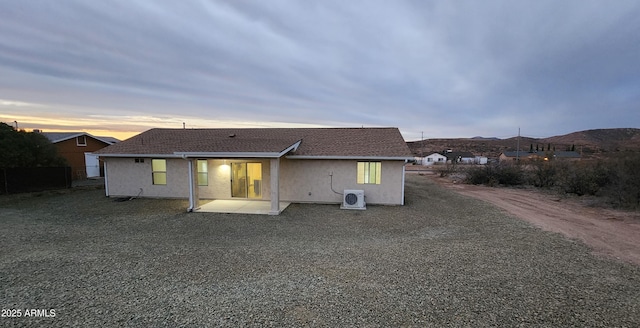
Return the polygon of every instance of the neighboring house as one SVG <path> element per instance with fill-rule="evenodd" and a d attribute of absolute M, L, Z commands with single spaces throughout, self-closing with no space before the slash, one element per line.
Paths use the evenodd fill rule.
<path fill-rule="evenodd" d="M 59 155 L 66 159 L 72 170 L 72 176 L 74 180 L 84 179 L 88 177 L 96 177 L 101 176 L 101 167 L 97 155 L 92 155 L 93 152 L 118 142 L 120 140 L 110 137 L 97 137 L 85 132 L 40 132 L 38 129 L 33 132 L 38 132 L 47 137 L 56 147 Z"/>
<path fill-rule="evenodd" d="M 425 166 L 429 166 L 437 164 L 445 164 L 447 159 L 446 156 L 442 155 L 438 153 L 433 153 L 429 155 L 424 157 L 420 157 L 416 158 L 417 162 L 422 165 Z"/>
<path fill-rule="evenodd" d="M 443 153 L 443 155 L 447 157 L 447 162 L 453 163 L 472 164 L 473 164 L 475 160 L 475 156 L 472 153 L 468 152 L 458 152 L 448 151 Z"/>
<path fill-rule="evenodd" d="M 499 157 L 499 162 L 508 162 L 515 161 L 519 158 L 520 161 L 542 160 L 546 161 L 551 160 L 580 160 L 581 156 L 578 152 L 572 151 L 536 151 L 532 152 L 524 151 L 504 151 Z"/>
<path fill-rule="evenodd" d="M 96 152 L 104 162 L 106 196 L 128 196 L 182 198 L 189 198 L 189 211 L 198 210 L 200 199 L 246 199 L 269 200 L 271 208 L 269 214 L 277 215 L 281 211 L 279 202 L 341 203 L 343 190 L 362 190 L 367 204 L 404 205 L 404 164 L 413 157 L 398 129 L 394 128 L 266 128 L 262 129 L 152 129 Z"/>

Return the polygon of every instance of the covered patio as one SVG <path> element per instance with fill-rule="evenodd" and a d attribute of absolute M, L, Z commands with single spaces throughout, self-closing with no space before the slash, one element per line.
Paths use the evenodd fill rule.
<path fill-rule="evenodd" d="M 272 209 L 271 201 L 267 200 L 266 201 L 260 200 L 229 200 L 217 199 L 200 205 L 200 207 L 194 212 L 219 213 L 250 214 L 270 214 Z M 289 206 L 290 202 L 279 202 L 279 211 L 281 212 Z"/>

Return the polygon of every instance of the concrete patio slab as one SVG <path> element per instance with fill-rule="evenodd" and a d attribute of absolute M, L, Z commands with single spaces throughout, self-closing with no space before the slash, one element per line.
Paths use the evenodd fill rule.
<path fill-rule="evenodd" d="M 201 207 L 195 212 L 225 213 L 252 214 L 269 214 L 271 209 L 271 205 L 270 201 L 248 200 L 214 200 L 199 206 Z M 280 202 L 280 213 L 291 204 L 288 202 Z"/>

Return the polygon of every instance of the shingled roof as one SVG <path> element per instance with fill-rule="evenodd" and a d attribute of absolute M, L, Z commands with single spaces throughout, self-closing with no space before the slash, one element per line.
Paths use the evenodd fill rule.
<path fill-rule="evenodd" d="M 154 155 L 177 156 L 182 155 L 208 157 L 242 155 L 268 157 L 282 156 L 286 151 L 289 158 L 312 158 L 316 157 L 333 158 L 380 158 L 399 159 L 412 158 L 411 153 L 397 128 L 253 128 L 249 129 L 152 129 L 119 143 L 106 147 L 94 153 L 105 157 L 146 156 Z"/>
<path fill-rule="evenodd" d="M 109 145 L 119 142 L 119 140 L 115 138 L 111 137 L 101 136 L 94 136 L 88 133 L 84 132 L 39 132 L 50 140 L 53 143 L 57 143 L 81 136 L 87 136 L 95 139 Z"/>

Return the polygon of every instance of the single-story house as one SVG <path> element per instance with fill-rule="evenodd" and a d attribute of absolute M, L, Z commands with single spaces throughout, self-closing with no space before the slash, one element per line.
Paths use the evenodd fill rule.
<path fill-rule="evenodd" d="M 189 211 L 198 210 L 200 199 L 248 199 L 269 201 L 271 208 L 269 214 L 276 215 L 281 211 L 280 202 L 343 203 L 343 190 L 362 190 L 367 204 L 404 205 L 404 163 L 413 158 L 398 128 L 259 128 L 254 129 L 152 129 L 96 152 L 104 162 L 106 196 L 119 197 L 127 196 L 181 198 L 189 198 Z"/>
<path fill-rule="evenodd" d="M 120 141 L 112 137 L 94 136 L 85 132 L 43 132 L 40 130 L 33 130 L 37 133 L 40 133 L 49 139 L 56 147 L 59 155 L 66 159 L 72 170 L 72 180 L 84 179 L 90 177 L 95 177 L 102 176 L 98 156 L 91 154 L 94 152 Z"/>
<path fill-rule="evenodd" d="M 447 157 L 441 154 L 437 153 L 433 153 L 429 155 L 424 157 L 417 157 L 416 159 L 417 163 L 422 165 L 425 166 L 430 166 L 436 164 L 445 164 L 447 160 Z"/>
<path fill-rule="evenodd" d="M 581 155 L 575 151 L 510 151 L 506 151 L 501 153 L 499 157 L 499 162 L 510 162 L 515 161 L 518 159 L 521 161 L 542 160 L 546 161 L 551 160 L 568 160 L 573 161 L 581 159 Z"/>

